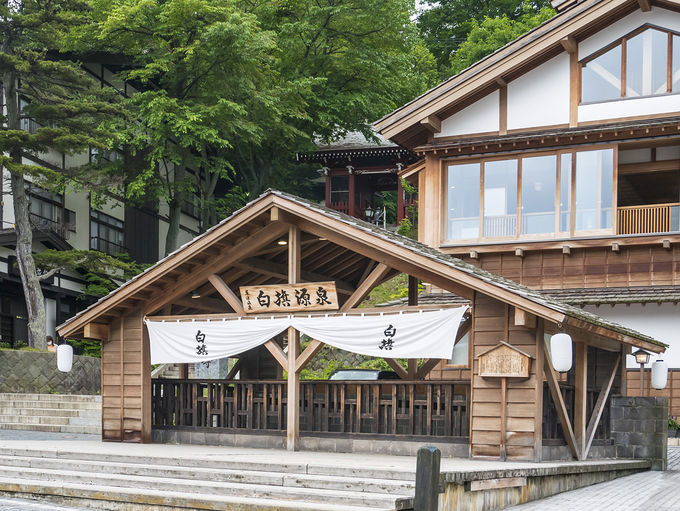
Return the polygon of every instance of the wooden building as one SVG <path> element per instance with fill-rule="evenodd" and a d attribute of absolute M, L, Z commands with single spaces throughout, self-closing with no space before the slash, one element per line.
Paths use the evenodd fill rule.
<path fill-rule="evenodd" d="M 586 457 L 595 443 L 608 441 L 608 397 L 625 385 L 624 356 L 636 347 L 659 353 L 665 349 L 662 343 L 419 243 L 335 211 L 283 193 L 270 191 L 59 327 L 60 336 L 102 340 L 102 436 L 105 441 L 144 442 L 170 440 L 191 441 L 193 434 L 216 434 L 219 443 L 235 442 L 239 435 L 249 435 L 246 444 L 347 450 L 369 448 L 393 452 L 410 442 L 433 442 L 449 453 L 517 460 L 541 460 L 545 446 L 555 442 L 580 460 Z M 374 286 L 398 273 L 408 274 L 414 291 L 416 280 L 423 280 L 466 299 L 471 312 L 459 326 L 457 338 L 468 337 L 465 362 L 449 372 L 430 373 L 442 360 L 409 361 L 407 370 L 388 358 L 402 380 L 375 382 L 299 381 L 299 373 L 323 345 L 314 339 L 301 351 L 295 328 L 287 330 L 287 352 L 280 337 L 239 356 L 239 363 L 250 365 L 248 380 L 163 380 L 151 380 L 150 343 L 144 319 L 174 321 L 223 320 L 248 315 L 248 305 L 237 296 L 244 286 L 256 285 L 334 282 L 338 297 L 337 314 L 376 314 L 374 309 L 355 309 Z M 568 332 L 574 340 L 575 363 L 568 379 L 554 371 L 545 339 L 557 331 Z M 418 307 L 416 292 L 411 293 L 409 305 L 379 311 L 406 314 L 433 307 Z M 521 358 L 504 368 L 501 364 L 515 355 L 499 357 L 495 348 L 500 344 Z M 485 357 L 480 375 L 478 356 Z M 287 380 L 274 368 L 286 369 Z"/>
<path fill-rule="evenodd" d="M 539 290 L 666 342 L 671 346 L 664 357 L 672 368 L 680 368 L 680 303 L 680 3 L 676 0 L 582 0 L 554 2 L 558 15 L 378 121 L 375 126 L 383 136 L 419 154 L 421 161 L 400 173 L 419 186 L 419 240 L 429 246 L 524 285 Z M 673 397 L 672 412 L 680 415 L 680 373 L 676 385 L 660 394 Z M 638 368 L 631 356 L 627 367 Z"/>
<path fill-rule="evenodd" d="M 408 208 L 414 207 L 417 196 L 405 193 L 397 173 L 415 162 L 419 159 L 409 150 L 389 142 L 376 133 L 376 140 L 369 140 L 360 132 L 351 132 L 341 139 L 328 144 L 320 144 L 316 151 L 304 153 L 297 153 L 296 158 L 299 163 L 318 163 L 322 167 L 318 170 L 324 179 L 326 207 L 379 225 L 383 224 L 383 211 L 376 196 L 382 192 L 395 192 L 397 197 L 397 210 L 393 220 L 386 223 L 399 222 L 408 215 Z"/>

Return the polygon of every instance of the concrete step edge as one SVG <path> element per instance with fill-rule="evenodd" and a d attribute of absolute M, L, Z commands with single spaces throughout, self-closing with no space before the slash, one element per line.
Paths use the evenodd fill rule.
<path fill-rule="evenodd" d="M 139 456 L 124 454 L 90 453 L 62 450 L 52 450 L 23 448 L 0 447 L 0 455 L 11 456 L 26 456 L 31 457 L 102 461 L 127 463 L 131 464 L 179 466 L 190 468 L 200 467 L 218 469 L 245 470 L 275 472 L 282 472 L 288 474 L 331 475 L 350 477 L 366 477 L 371 468 L 332 466 L 298 463 L 281 463 L 277 465 L 266 462 L 240 460 L 236 461 L 230 461 L 201 458 L 173 458 L 161 456 Z M 380 471 L 381 475 L 380 479 L 403 481 L 415 481 L 415 470 L 381 469 L 375 469 Z"/>
<path fill-rule="evenodd" d="M 41 469 L 35 468 L 2 466 L 0 470 L 0 474 L 6 477 L 13 473 L 15 481 L 25 479 L 54 481 L 124 488 L 145 488 L 152 487 L 159 490 L 172 491 L 180 490 L 184 493 L 204 493 L 213 492 L 225 495 L 260 496 L 284 500 L 298 500 L 323 502 L 330 500 L 350 505 L 367 505 L 378 506 L 393 502 L 398 498 L 409 498 L 408 494 L 384 494 L 298 487 L 201 480 L 184 480 L 180 479 L 106 474 L 78 471 Z"/>
<path fill-rule="evenodd" d="M 343 486 L 352 487 L 358 492 L 387 493 L 409 493 L 415 490 L 415 483 L 411 481 L 401 481 L 368 477 L 354 477 L 306 474 L 286 474 L 281 472 L 222 469 L 199 467 L 188 467 L 165 465 L 145 465 L 141 464 L 131 465 L 127 463 L 118 462 L 62 459 L 58 458 L 40 458 L 16 456 L 0 456 L 0 466 L 27 467 L 36 469 L 65 470 L 86 470 L 90 468 L 94 471 L 107 474 L 113 473 L 121 475 L 155 477 L 170 477 L 186 480 L 206 480 L 230 482 L 237 481 L 247 484 L 272 484 L 255 481 L 262 480 L 275 480 L 281 486 L 323 489 L 339 489 Z"/>
<path fill-rule="evenodd" d="M 373 508 L 350 506 L 338 506 L 330 504 L 242 497 L 220 496 L 205 494 L 186 494 L 181 492 L 159 491 L 148 489 L 138 489 L 130 490 L 124 488 L 64 483 L 45 485 L 43 481 L 29 480 L 16 481 L 0 477 L 0 492 L 11 492 L 15 494 L 29 494 L 45 496 L 64 497 L 86 501 L 110 502 L 123 505 L 115 509 L 127 510 L 129 505 L 140 504 L 136 509 L 142 509 L 144 505 L 155 506 L 168 509 L 175 508 L 181 509 L 247 511 L 367 511 L 394 511 L 395 507 Z"/>
<path fill-rule="evenodd" d="M 25 394 L 21 393 L 0 393 L 0 401 L 6 400 L 29 401 L 62 401 L 85 402 L 101 402 L 101 395 L 96 395 L 63 394 L 49 394 L 29 393 Z"/>

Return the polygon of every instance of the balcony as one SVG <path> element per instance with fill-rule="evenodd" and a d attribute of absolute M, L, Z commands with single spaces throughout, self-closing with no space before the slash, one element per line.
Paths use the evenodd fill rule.
<path fill-rule="evenodd" d="M 90 237 L 90 249 L 102 252 L 112 256 L 128 252 L 124 246 L 109 240 L 103 238 L 97 237 Z"/>
<path fill-rule="evenodd" d="M 661 204 L 621 207 L 617 208 L 617 224 L 618 228 L 617 233 L 622 235 L 631 234 L 646 234 L 680 232 L 680 203 L 666 203 Z"/>
<path fill-rule="evenodd" d="M 63 240 L 68 240 L 69 236 L 69 225 L 64 222 L 58 221 L 43 217 L 34 213 L 29 213 L 29 220 L 31 225 L 35 231 L 39 231 L 45 233 L 50 233 L 55 234 Z"/>

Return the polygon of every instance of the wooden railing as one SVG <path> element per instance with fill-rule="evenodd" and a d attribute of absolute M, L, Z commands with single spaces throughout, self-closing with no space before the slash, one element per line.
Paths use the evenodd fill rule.
<path fill-rule="evenodd" d="M 469 432 L 469 381 L 404 381 L 378 382 L 318 381 L 301 381 L 300 402 L 300 428 L 302 432 L 366 434 L 396 436 L 468 437 Z M 205 428 L 262 431 L 284 431 L 286 427 L 286 381 L 244 381 L 152 379 L 152 426 L 163 428 Z"/>
<path fill-rule="evenodd" d="M 663 233 L 677 231 L 679 226 L 680 216 L 680 203 L 668 203 L 663 204 L 636 206 L 619 207 L 617 219 L 618 234 L 630 234 Z"/>
<path fill-rule="evenodd" d="M 487 238 L 513 236 L 517 234 L 517 217 L 515 213 L 511 215 L 493 216 L 484 217 L 484 227 L 483 236 Z"/>
<path fill-rule="evenodd" d="M 330 209 L 341 212 L 342 213 L 349 214 L 349 203 L 340 201 L 336 202 L 331 201 L 329 204 Z"/>

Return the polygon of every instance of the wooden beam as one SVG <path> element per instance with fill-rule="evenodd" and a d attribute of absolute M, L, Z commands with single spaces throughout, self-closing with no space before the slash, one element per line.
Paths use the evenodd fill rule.
<path fill-rule="evenodd" d="M 340 308 L 338 312 L 346 312 L 357 305 L 359 305 L 371 291 L 382 279 L 386 275 L 391 271 L 391 268 L 384 264 L 381 263 L 376 266 L 361 284 L 357 288 L 354 292 L 345 302 Z"/>
<path fill-rule="evenodd" d="M 418 289 L 419 279 L 416 278 L 409 275 L 408 280 L 408 305 L 413 306 L 418 305 Z"/>
<path fill-rule="evenodd" d="M 648 162 L 625 164 L 620 164 L 618 167 L 618 174 L 620 175 L 643 174 L 672 171 L 676 171 L 680 170 L 680 160 L 676 159 L 671 160 L 665 160 Z"/>
<path fill-rule="evenodd" d="M 218 274 L 211 274 L 208 279 L 218 292 L 237 314 L 242 315 L 246 314 L 240 299 L 223 280 Z"/>
<path fill-rule="evenodd" d="M 253 252 L 272 242 L 288 230 L 288 225 L 281 223 L 271 223 L 229 248 L 222 257 L 218 257 L 204 267 L 193 272 L 190 278 L 184 278 L 168 289 L 163 291 L 159 296 L 146 303 L 145 314 L 151 314 L 166 304 L 196 288 L 198 284 L 202 284 L 211 275 L 222 271 Z"/>
<path fill-rule="evenodd" d="M 242 364 L 242 358 L 239 358 L 235 363 L 234 365 L 228 373 L 225 378 L 225 380 L 232 380 L 236 375 L 239 371 Z"/>
<path fill-rule="evenodd" d="M 401 379 L 407 380 L 409 376 L 408 375 L 407 371 L 403 368 L 399 362 L 394 359 L 390 358 L 386 358 L 384 359 L 387 363 L 397 374 Z"/>
<path fill-rule="evenodd" d="M 556 377 L 549 353 L 549 349 L 545 349 L 544 364 L 544 373 L 562 428 L 565 438 L 574 458 L 580 460 L 580 453 L 577 449 L 573 430 L 561 392 L 559 388 L 559 383 Z"/>
<path fill-rule="evenodd" d="M 576 40 L 573 36 L 567 36 L 560 40 L 560 43 L 566 52 L 570 54 L 577 54 L 578 48 L 578 44 Z"/>
<path fill-rule="evenodd" d="M 84 327 L 84 338 L 91 339 L 103 341 L 107 341 L 109 338 L 109 329 L 108 325 L 96 323 L 87 323 Z"/>
<path fill-rule="evenodd" d="M 299 373 L 313 358 L 324 346 L 324 343 L 317 340 L 312 340 L 303 352 L 297 357 L 295 370 Z"/>
<path fill-rule="evenodd" d="M 411 381 L 416 379 L 417 369 L 417 364 L 418 360 L 416 359 L 409 359 L 407 360 L 408 368 L 408 377 Z"/>
<path fill-rule="evenodd" d="M 440 363 L 442 359 L 431 358 L 426 360 L 424 364 L 418 369 L 415 375 L 414 379 L 418 380 L 423 379 Z"/>
<path fill-rule="evenodd" d="M 574 401 L 573 424 L 576 443 L 576 446 L 580 454 L 580 459 L 585 459 L 586 446 L 587 402 L 587 377 L 588 367 L 587 344 L 580 342 L 573 342 L 575 365 L 574 369 L 575 373 L 574 384 Z"/>
<path fill-rule="evenodd" d="M 270 209 L 270 221 L 274 222 L 280 220 L 280 214 L 279 216 L 280 211 L 278 207 L 274 206 Z"/>
<path fill-rule="evenodd" d="M 227 308 L 223 300 L 215 299 L 207 297 L 203 297 L 196 299 L 191 298 L 188 296 L 184 296 L 173 300 L 173 304 L 175 305 L 184 307 L 188 309 L 194 309 L 210 313 L 219 313 L 226 312 Z"/>
<path fill-rule="evenodd" d="M 637 0 L 637 2 L 642 12 L 648 12 L 651 10 L 651 6 L 649 0 Z"/>
<path fill-rule="evenodd" d="M 527 312 L 520 308 L 514 307 L 514 325 L 532 329 L 536 327 L 536 316 Z"/>
<path fill-rule="evenodd" d="M 606 401 L 611 391 L 612 385 L 618 371 L 621 358 L 621 354 L 618 354 L 612 370 L 608 379 L 603 384 L 600 391 L 591 416 L 586 433 L 587 441 L 583 456 L 583 459 L 587 459 L 588 454 L 592 444 L 596 430 L 602 415 Z"/>
<path fill-rule="evenodd" d="M 420 125 L 426 129 L 431 133 L 437 133 L 441 132 L 441 119 L 435 115 L 430 115 L 424 119 L 420 120 Z"/>
<path fill-rule="evenodd" d="M 281 365 L 283 369 L 288 369 L 288 362 L 286 353 L 282 349 L 274 340 L 270 340 L 263 344 L 267 350 L 271 353 L 277 362 Z"/>

